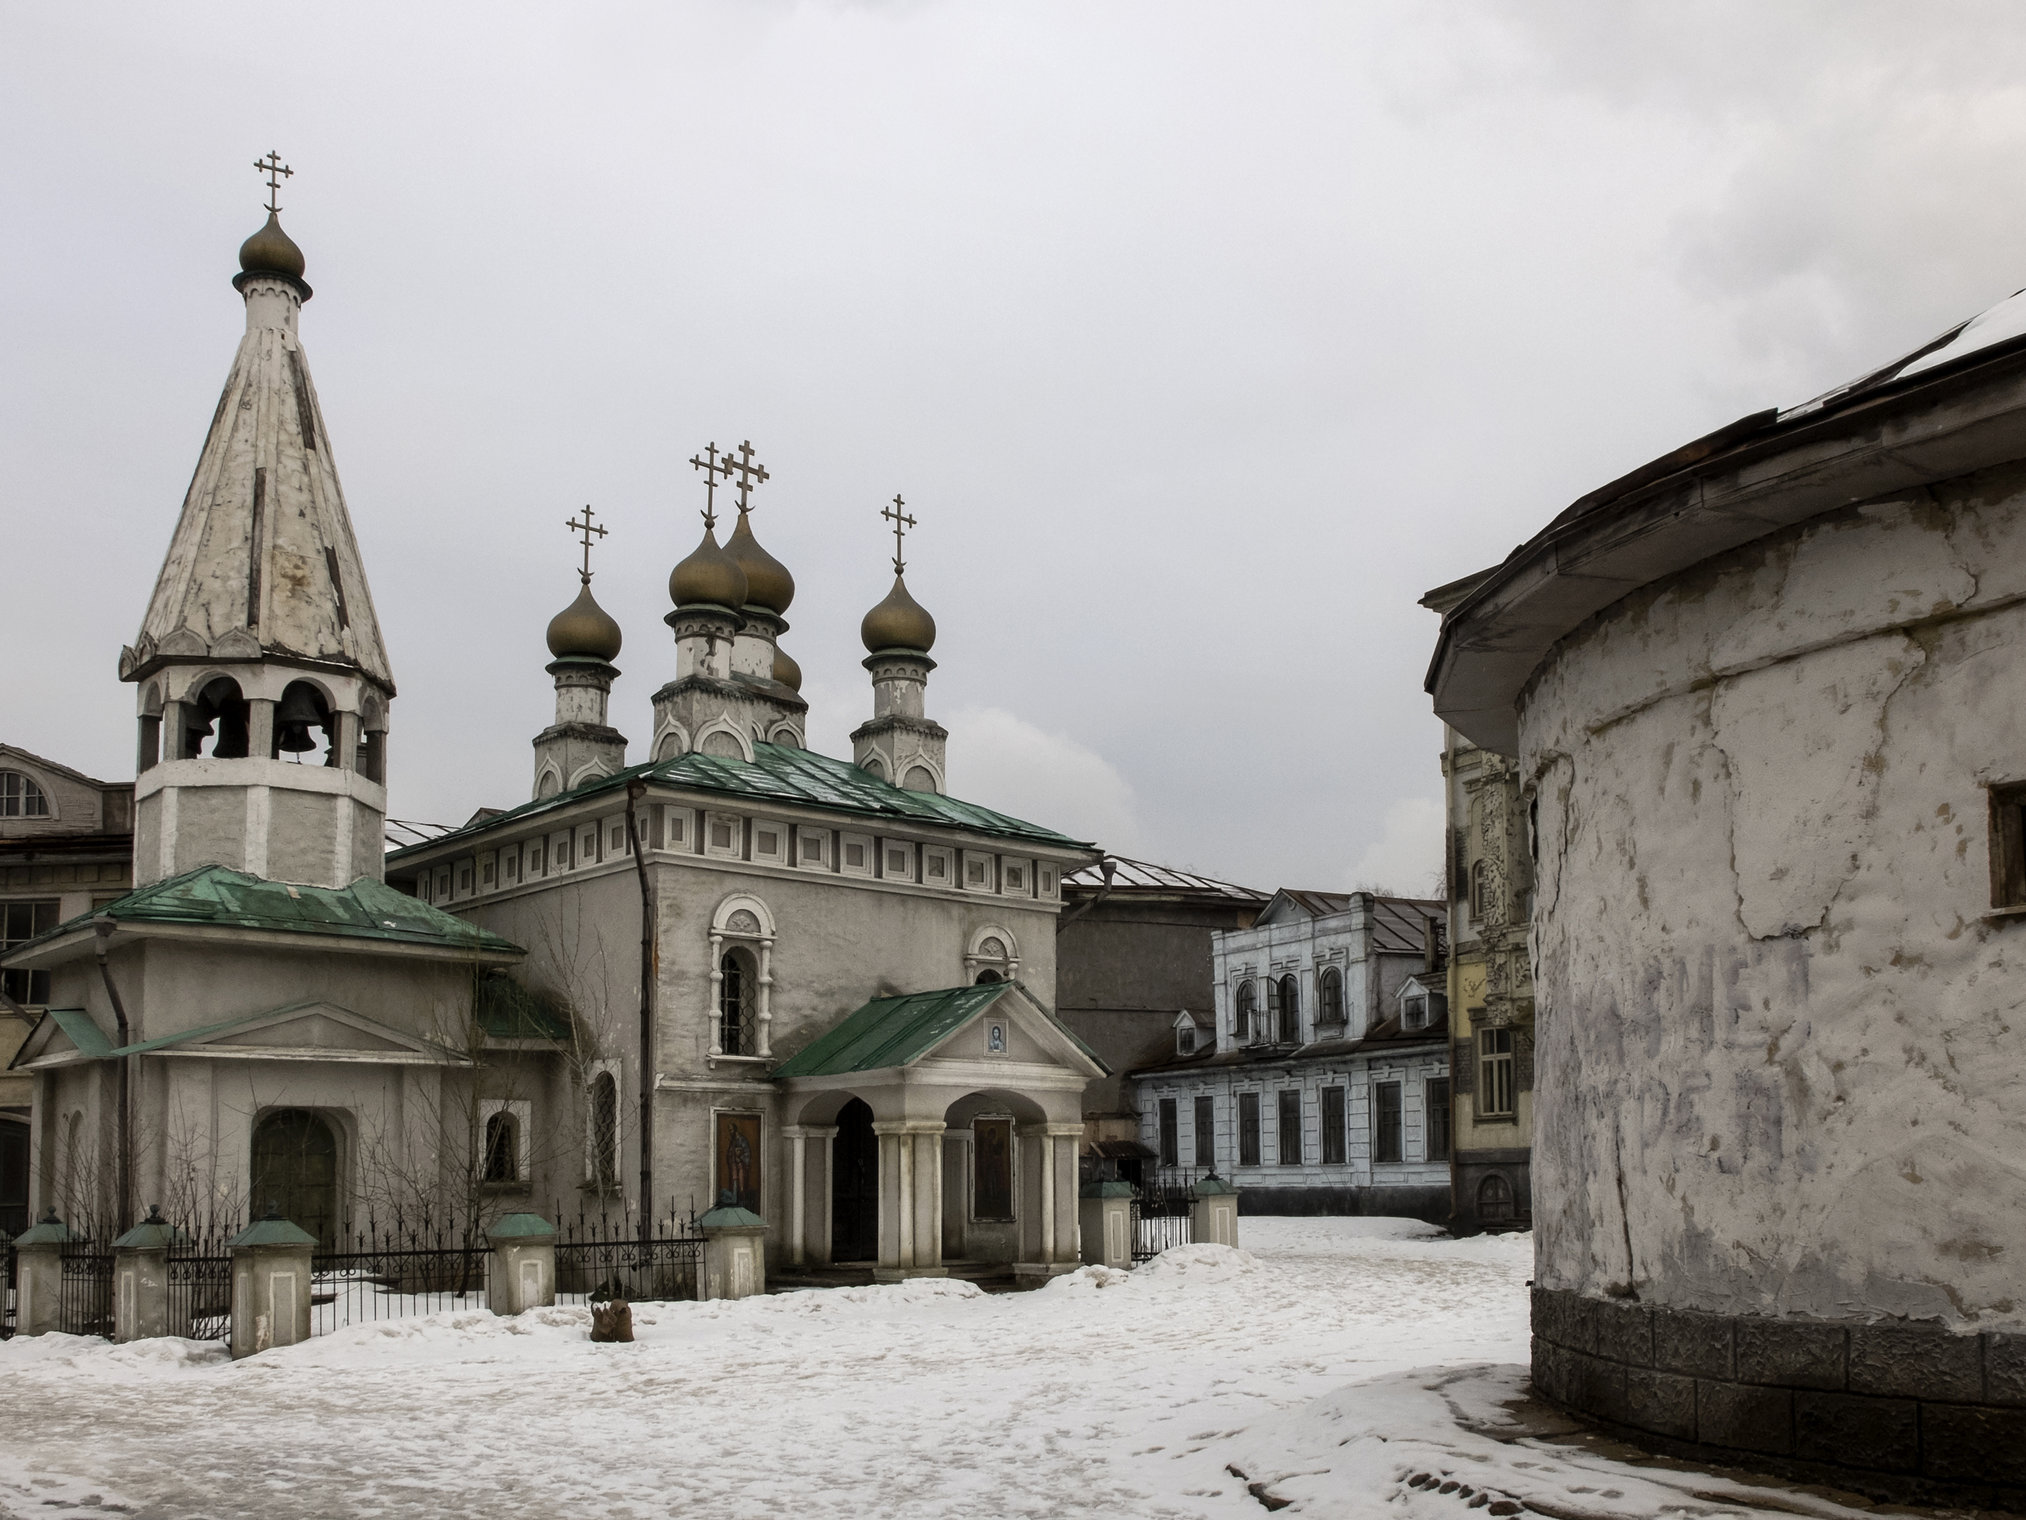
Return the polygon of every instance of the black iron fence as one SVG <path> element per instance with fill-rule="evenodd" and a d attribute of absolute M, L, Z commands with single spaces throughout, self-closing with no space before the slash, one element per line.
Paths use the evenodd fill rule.
<path fill-rule="evenodd" d="M 194 1339 L 228 1341 L 231 1329 L 232 1258 L 228 1243 L 236 1229 L 212 1225 L 199 1235 L 190 1236 L 170 1246 L 166 1255 L 167 1287 L 167 1334 Z"/>
<path fill-rule="evenodd" d="M 312 1254 L 311 1333 L 319 1336 L 348 1325 L 484 1306 L 489 1242 L 473 1222 L 424 1217 L 413 1221 L 398 1217 L 389 1225 L 371 1219 L 363 1229 L 349 1229 L 329 1248 L 320 1245 Z"/>
<path fill-rule="evenodd" d="M 704 1241 L 691 1216 L 677 1215 L 672 1204 L 668 1216 L 652 1223 L 644 1239 L 637 1221 L 581 1215 L 561 1222 L 556 1245 L 556 1302 L 579 1304 L 622 1298 L 636 1303 L 700 1298 Z"/>
<path fill-rule="evenodd" d="M 59 1266 L 58 1329 L 66 1334 L 100 1336 L 109 1339 L 114 1335 L 113 1310 L 113 1252 L 92 1240 L 66 1244 L 61 1248 Z"/>
<path fill-rule="evenodd" d="M 10 1338 L 17 1332 L 17 1288 L 16 1253 L 11 1241 L 0 1249 L 0 1339 Z"/>
<path fill-rule="evenodd" d="M 1136 1188 L 1131 1202 L 1132 1254 L 1135 1263 L 1146 1261 L 1173 1246 L 1188 1244 L 1192 1242 L 1191 1195 L 1189 1184 L 1178 1181 L 1162 1180 Z"/>

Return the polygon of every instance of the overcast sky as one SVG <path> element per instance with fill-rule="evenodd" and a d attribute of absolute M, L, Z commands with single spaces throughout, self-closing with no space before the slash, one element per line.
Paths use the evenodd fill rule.
<path fill-rule="evenodd" d="M 1737 415 L 1814 395 L 2026 285 L 2026 20 L 2015 3 L 1161 4 L 92 5 L 0 9 L 0 482 L 5 482 L 0 737 L 108 779 L 131 776 L 133 693 L 118 680 L 243 324 L 234 252 L 262 218 L 254 157 L 274 146 L 297 171 L 282 200 L 316 292 L 301 327 L 400 688 L 391 747 L 393 813 L 444 822 L 530 793 L 532 737 L 552 716 L 543 629 L 575 593 L 567 515 L 588 501 L 611 523 L 595 591 L 626 630 L 613 718 L 645 759 L 651 693 L 673 674 L 665 578 L 701 532 L 692 451 L 749 437 L 771 471 L 753 525 L 800 585 L 785 643 L 806 671 L 813 747 L 840 755 L 871 703 L 856 626 L 889 579 L 880 505 L 900 491 L 919 520 L 908 579 L 941 628 L 928 706 L 950 729 L 952 791 L 1122 851 L 1265 887 L 1425 886 L 1439 863 L 1439 730 L 1420 687 L 1436 627 L 1419 594 L 1499 559 L 1579 494 Z"/>

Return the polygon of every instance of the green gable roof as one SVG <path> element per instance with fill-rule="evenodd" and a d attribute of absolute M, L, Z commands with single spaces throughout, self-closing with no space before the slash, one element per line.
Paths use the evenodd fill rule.
<path fill-rule="evenodd" d="M 871 1000 L 774 1070 L 775 1078 L 824 1076 L 901 1066 L 919 1058 L 1013 988 L 1012 982 L 999 982 Z"/>
<path fill-rule="evenodd" d="M 874 819 L 922 823 L 1059 848 L 1084 849 L 1093 847 L 1054 831 L 943 795 L 911 791 L 875 778 L 853 763 L 791 747 L 755 742 L 753 761 L 692 753 L 602 776 L 571 790 L 490 816 L 438 837 L 390 852 L 390 862 L 435 849 L 448 841 L 473 838 L 601 794 L 621 792 L 634 778 L 751 801 L 795 805 Z"/>
<path fill-rule="evenodd" d="M 147 885 L 87 914 L 72 919 L 10 950 L 10 955 L 81 930 L 100 915 L 129 924 L 183 924 L 328 936 L 448 948 L 517 956 L 521 947 L 380 882 L 363 877 L 343 889 L 275 882 L 212 864 Z"/>

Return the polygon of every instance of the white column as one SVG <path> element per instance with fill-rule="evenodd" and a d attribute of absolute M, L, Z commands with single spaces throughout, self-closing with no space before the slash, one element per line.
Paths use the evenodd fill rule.
<path fill-rule="evenodd" d="M 914 1180 L 915 1174 L 913 1137 L 904 1131 L 896 1137 L 898 1173 L 897 1179 L 898 1233 L 899 1265 L 915 1266 L 915 1222 L 916 1206 Z"/>
<path fill-rule="evenodd" d="M 771 1055 L 770 1036 L 771 1012 L 771 937 L 759 940 L 758 964 L 757 1053 L 762 1059 Z"/>
<path fill-rule="evenodd" d="M 710 935 L 707 1022 L 710 1033 L 709 1056 L 713 1059 L 723 1054 L 721 1042 L 722 1035 L 719 1013 L 723 975 L 721 966 L 723 941 L 722 933 L 714 931 Z"/>
<path fill-rule="evenodd" d="M 790 1259 L 794 1265 L 804 1264 L 806 1253 L 806 1155 L 808 1131 L 798 1126 L 786 1126 L 782 1132 L 789 1148 L 790 1172 L 789 1219 L 788 1224 Z"/>
<path fill-rule="evenodd" d="M 1042 1163 L 1039 1178 L 1040 1206 L 1040 1254 L 1043 1262 L 1051 1263 L 1056 1259 L 1055 1178 L 1054 1154 L 1055 1138 L 1044 1126 L 1040 1138 Z"/>
<path fill-rule="evenodd" d="M 939 1265 L 942 1259 L 942 1143 L 944 1127 L 940 1124 L 924 1124 L 912 1128 L 909 1139 L 913 1155 L 914 1189 L 909 1203 L 915 1220 L 915 1252 L 913 1265 L 924 1267 Z"/>

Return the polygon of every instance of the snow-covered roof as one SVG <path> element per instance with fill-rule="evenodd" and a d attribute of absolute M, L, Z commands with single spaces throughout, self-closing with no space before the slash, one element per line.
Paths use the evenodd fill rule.
<path fill-rule="evenodd" d="M 1076 889 L 1095 891 L 1106 885 L 1105 865 L 1110 867 L 1110 884 L 1113 892 L 1137 891 L 1155 893 L 1184 893 L 1252 903 L 1264 902 L 1269 895 L 1195 873 L 1111 854 L 1102 864 L 1093 864 L 1063 875 L 1062 885 L 1066 893 Z"/>

